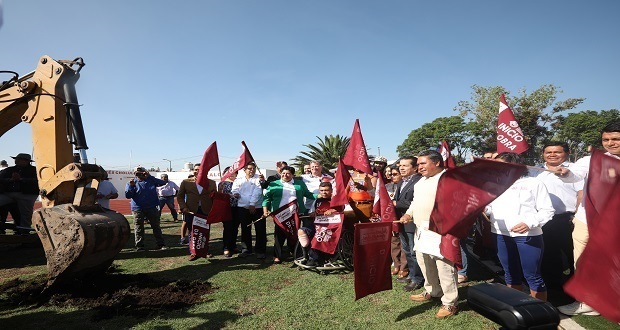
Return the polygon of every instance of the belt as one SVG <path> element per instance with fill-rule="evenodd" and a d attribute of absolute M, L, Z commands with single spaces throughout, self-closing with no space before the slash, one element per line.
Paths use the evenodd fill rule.
<path fill-rule="evenodd" d="M 174 195 L 170 195 L 172 196 L 160 196 L 160 198 L 167 198 L 174 197 Z"/>

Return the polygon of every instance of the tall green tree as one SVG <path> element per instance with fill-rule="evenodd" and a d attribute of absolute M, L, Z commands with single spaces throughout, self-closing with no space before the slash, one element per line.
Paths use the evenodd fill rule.
<path fill-rule="evenodd" d="M 538 161 L 543 142 L 551 138 L 553 134 L 552 128 L 558 120 L 560 113 L 574 108 L 585 100 L 584 98 L 571 98 L 557 102 L 557 95 L 563 91 L 552 84 L 542 86 L 530 93 L 524 88 L 520 89 L 515 96 L 510 96 L 510 92 L 501 86 L 485 87 L 476 85 L 472 86 L 473 91 L 471 101 L 460 101 L 455 109 L 463 116 L 469 119 L 468 127 L 471 137 L 469 146 L 475 153 L 480 154 L 487 150 L 496 148 L 496 128 L 500 94 L 505 94 L 507 102 L 512 109 L 519 124 L 529 144 L 530 148 L 524 155 L 530 164 Z"/>
<path fill-rule="evenodd" d="M 601 130 L 606 124 L 614 120 L 620 120 L 620 111 L 614 109 L 609 110 L 604 110 L 599 112 L 590 110 L 573 113 L 563 116 L 559 116 L 557 121 L 554 126 L 554 140 L 567 142 L 571 150 L 570 160 L 574 161 L 588 154 L 588 146 L 592 146 L 598 148 L 601 146 Z"/>
<path fill-rule="evenodd" d="M 324 171 L 330 169 L 336 168 L 340 157 L 344 155 L 351 139 L 348 137 L 337 135 L 326 135 L 323 139 L 317 136 L 318 142 L 316 145 L 308 144 L 302 145 L 309 149 L 305 151 L 300 151 L 301 154 L 292 159 L 292 164 L 298 168 L 303 168 L 303 165 L 308 164 L 313 160 L 317 160 L 323 165 Z"/>
<path fill-rule="evenodd" d="M 442 140 L 446 140 L 450 145 L 451 151 L 457 162 L 463 162 L 465 155 L 469 149 L 468 144 L 469 134 L 465 123 L 462 117 L 458 116 L 452 116 L 450 117 L 441 117 L 434 120 L 430 123 L 425 123 L 419 128 L 411 131 L 403 143 L 397 147 L 397 151 L 400 157 L 412 155 L 416 156 L 419 152 L 430 149 L 437 149 Z"/>

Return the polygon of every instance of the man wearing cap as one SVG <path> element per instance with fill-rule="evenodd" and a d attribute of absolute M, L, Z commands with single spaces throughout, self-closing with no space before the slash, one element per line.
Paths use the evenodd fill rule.
<path fill-rule="evenodd" d="M 163 186 L 157 187 L 157 190 L 159 199 L 160 215 L 163 208 L 166 204 L 171 212 L 174 222 L 178 222 L 178 216 L 176 210 L 175 211 L 174 199 L 178 192 L 179 188 L 177 184 L 169 180 L 167 174 L 161 174 L 161 179 L 167 183 Z"/>
<path fill-rule="evenodd" d="M 373 189 L 376 189 L 378 177 L 379 175 L 383 177 L 382 178 L 385 185 L 388 181 L 385 175 L 385 170 L 387 167 L 387 158 L 386 158 L 382 156 L 377 156 L 379 157 L 374 158 L 373 175 L 371 181 Z"/>
<path fill-rule="evenodd" d="M 143 167 L 137 167 L 134 171 L 135 178 L 131 179 L 126 185 L 125 190 L 125 197 L 131 199 L 131 209 L 134 217 L 135 245 L 137 251 L 144 251 L 144 223 L 147 219 L 152 227 L 156 242 L 158 250 L 167 250 L 160 226 L 160 221 L 159 202 L 156 187 L 166 185 L 165 181 L 155 178 Z"/>
<path fill-rule="evenodd" d="M 110 199 L 114 199 L 118 198 L 118 191 L 110 181 L 107 172 L 104 172 L 104 176 L 98 186 L 96 198 L 96 203 L 107 209 L 110 209 Z"/>
<path fill-rule="evenodd" d="M 39 190 L 36 172 L 36 168 L 31 165 L 32 159 L 29 154 L 21 153 L 16 156 L 12 157 L 15 161 L 15 166 L 8 167 L 0 172 L 0 206 L 16 203 L 18 207 L 20 215 L 19 219 L 14 219 L 16 226 L 30 227 L 34 204 L 38 196 Z"/>

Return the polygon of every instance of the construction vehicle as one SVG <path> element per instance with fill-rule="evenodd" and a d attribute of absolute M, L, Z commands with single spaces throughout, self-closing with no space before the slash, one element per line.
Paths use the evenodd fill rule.
<path fill-rule="evenodd" d="M 84 63 L 82 59 L 56 61 L 48 56 L 42 56 L 36 70 L 21 77 L 16 72 L 2 71 L 14 76 L 0 85 L 0 137 L 21 122 L 29 123 L 32 128 L 33 150 L 42 207 L 34 211 L 32 222 L 45 251 L 48 271 L 48 285 L 103 272 L 108 268 L 129 239 L 130 229 L 127 219 L 119 213 L 101 207 L 95 203 L 97 187 L 106 173 L 100 166 L 89 164 L 86 154 L 87 146 L 75 86 Z"/>

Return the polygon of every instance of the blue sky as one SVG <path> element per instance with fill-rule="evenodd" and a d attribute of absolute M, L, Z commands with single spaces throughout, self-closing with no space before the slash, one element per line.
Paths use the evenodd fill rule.
<path fill-rule="evenodd" d="M 587 99 L 576 111 L 620 109 L 620 37 L 620 1 L 358 1 L 153 1 L 3 0 L 4 19 L 0 32 L 0 70 L 11 70 L 24 74 L 34 70 L 40 56 L 45 54 L 57 59 L 84 58 L 85 63 L 77 89 L 89 146 L 88 157 L 109 169 L 128 169 L 130 164 L 166 168 L 170 159 L 177 170 L 186 162 L 198 162 L 209 143 L 217 140 L 222 168 L 232 163 L 241 151 L 240 140 L 245 140 L 260 167 L 272 168 L 276 160 L 289 160 L 321 137 L 331 134 L 350 136 L 355 119 L 359 117 L 368 152 L 396 159 L 396 149 L 412 130 L 438 117 L 456 115 L 453 109 L 459 101 L 471 98 L 471 85 L 503 86 L 515 93 L 520 87 L 531 91 L 547 83 L 563 88 L 560 98 L 583 97 Z M 0 160 L 21 152 L 31 152 L 30 127 L 22 123 L 0 138 Z"/>

